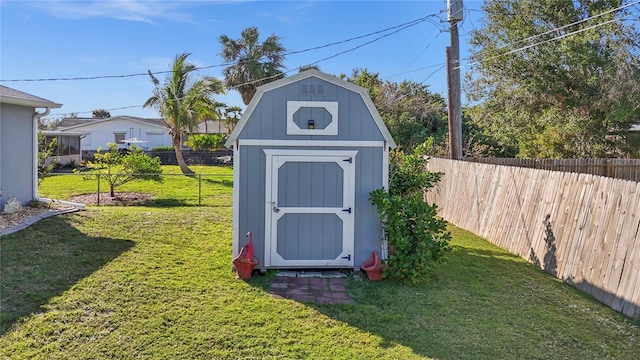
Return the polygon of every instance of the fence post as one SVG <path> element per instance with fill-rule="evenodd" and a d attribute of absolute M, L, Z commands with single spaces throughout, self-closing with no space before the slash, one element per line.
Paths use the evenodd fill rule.
<path fill-rule="evenodd" d="M 98 181 L 97 188 L 97 206 L 100 206 L 100 174 L 97 174 L 97 183 Z"/>
<path fill-rule="evenodd" d="M 198 206 L 201 206 L 201 174 L 198 174 Z"/>

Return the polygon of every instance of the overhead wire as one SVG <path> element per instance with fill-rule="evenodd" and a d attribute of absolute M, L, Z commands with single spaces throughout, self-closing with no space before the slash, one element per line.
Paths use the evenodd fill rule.
<path fill-rule="evenodd" d="M 438 15 L 439 14 L 431 14 L 424 17 L 381 30 L 336 42 L 330 43 L 301 50 L 287 53 L 287 55 L 296 54 L 329 47 L 360 39 L 394 29 L 398 29 L 397 30 L 379 37 L 367 42 L 324 58 L 311 63 L 313 65 L 336 57 L 355 50 L 392 35 L 407 28 L 411 27 Z M 458 69 L 463 67 L 475 65 L 480 62 L 525 50 L 536 46 L 563 38 L 607 24 L 621 19 L 615 19 L 609 21 L 568 33 L 560 35 L 556 37 L 532 44 L 495 56 L 457 67 Z M 507 44 L 493 51 L 495 51 L 508 46 L 530 40 L 572 26 L 591 20 L 609 13 L 623 9 L 640 3 L 640 0 L 578 21 L 573 23 L 522 39 L 512 44 Z M 136 73 L 138 74 L 115 75 L 46 79 L 28 79 L 0 80 L 5 82 L 14 81 L 44 81 L 67 80 L 86 80 L 108 78 L 120 78 L 147 75 L 149 73 Z M 446 64 L 437 64 L 389 76 L 384 78 L 396 76 L 437 66 L 441 66 L 419 83 L 423 84 L 436 73 L 446 67 Z M 280 74 L 244 83 L 230 88 L 231 89 L 281 76 L 281 74 Z M 233 63 L 222 64 L 198 67 L 197 69 L 204 69 L 232 65 Z M 133 105 L 119 108 L 107 109 L 108 110 L 117 110 L 129 108 L 141 107 L 143 105 Z M 82 112 L 71 112 L 76 114 L 89 113 L 93 111 L 86 111 Z M 172 72 L 170 71 L 160 71 L 155 73 L 159 74 Z M 295 69 L 283 73 L 286 74 L 293 72 Z"/>
<path fill-rule="evenodd" d="M 545 35 L 565 29 L 565 28 L 577 25 L 587 21 L 593 20 L 610 13 L 624 9 L 635 5 L 640 4 L 640 0 L 624 5 L 620 6 L 616 8 L 608 10 L 602 13 L 598 14 L 579 20 L 563 26 L 551 29 L 542 33 L 533 35 L 528 37 L 511 43 L 505 44 L 495 49 L 487 54 L 488 57 L 491 53 L 495 53 L 506 47 L 512 47 L 517 44 L 535 39 Z M 533 43 L 531 47 L 548 42 L 546 39 L 545 41 L 534 44 Z M 525 46 L 518 50 L 524 50 L 530 47 Z M 509 53 L 504 53 L 497 56 L 503 56 Z M 468 64 L 465 66 L 469 66 L 473 64 Z"/>
<path fill-rule="evenodd" d="M 523 47 L 512 50 L 498 55 L 481 59 L 464 65 L 460 65 L 454 69 L 458 69 L 475 65 L 484 61 L 492 60 L 497 58 L 518 52 L 523 51 L 536 46 L 554 41 L 574 35 L 582 32 L 596 28 L 600 26 L 606 25 L 610 23 L 626 19 L 622 18 L 620 19 L 614 19 L 601 23 L 600 23 L 584 28 L 568 33 L 564 34 L 532 44 L 527 45 Z"/>
<path fill-rule="evenodd" d="M 327 44 L 320 46 L 309 48 L 294 52 L 286 53 L 289 54 L 299 53 L 327 47 L 370 36 L 394 29 L 395 31 L 388 33 L 354 47 L 313 62 L 308 65 L 315 65 L 319 63 L 358 49 L 409 28 L 438 15 L 439 14 L 433 14 L 398 25 L 364 35 L 359 36 L 337 42 Z M 32 81 L 75 80 L 96 79 L 101 78 L 128 77 L 144 75 L 148 75 L 149 72 L 142 74 L 114 75 L 108 76 L 98 76 L 87 78 L 69 78 L 47 79 L 34 79 L 12 80 L 0 80 L 1 81 Z M 254 80 L 233 86 L 227 88 L 230 89 L 236 89 L 242 86 L 248 85 L 279 77 L 283 74 L 288 74 L 297 70 L 293 69 L 288 71 L 259 79 Z M 232 65 L 230 64 L 207 66 L 196 68 L 198 69 L 209 68 L 219 66 Z M 71 114 L 79 114 L 90 113 L 93 111 L 85 111 L 81 112 L 71 112 Z M 131 108 L 140 107 L 143 105 L 131 105 L 123 108 Z M 160 71 L 153 74 L 169 73 L 172 71 Z M 53 115 L 70 114 L 68 113 L 62 113 L 60 114 L 51 114 Z M 118 110 L 122 108 L 115 109 L 105 109 L 108 110 Z"/>
<path fill-rule="evenodd" d="M 283 54 L 285 56 L 308 52 L 350 42 L 400 28 L 400 29 L 381 37 L 348 50 L 318 61 L 318 63 L 354 50 L 374 42 L 425 21 L 429 21 L 431 17 L 437 17 L 440 13 L 434 13 L 401 24 L 343 40 L 322 45 L 295 51 L 287 52 Z M 33 82 L 56 81 L 68 81 L 91 80 L 135 77 L 148 75 L 148 71 L 144 72 L 118 75 L 103 75 L 79 77 L 38 78 L 28 79 L 0 79 L 0 82 Z M 196 67 L 196 70 L 208 69 L 218 67 L 232 66 L 239 62 L 233 63 L 226 63 Z M 171 70 L 165 70 L 161 71 L 153 71 L 154 74 L 162 74 L 171 73 Z"/>

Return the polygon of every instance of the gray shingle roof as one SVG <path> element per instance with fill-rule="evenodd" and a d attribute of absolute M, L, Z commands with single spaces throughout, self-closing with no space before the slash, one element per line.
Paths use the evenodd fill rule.
<path fill-rule="evenodd" d="M 4 103 L 28 106 L 36 108 L 41 107 L 60 108 L 62 105 L 37 96 L 33 95 L 17 90 L 1 85 L 0 86 L 0 103 Z"/>
<path fill-rule="evenodd" d="M 130 116 L 119 115 L 108 118 L 65 118 L 57 125 L 56 129 L 64 129 L 72 127 L 91 124 L 100 122 L 104 122 L 118 119 L 119 120 L 132 120 L 139 121 L 155 125 L 164 127 L 165 125 L 164 119 L 152 118 L 142 118 Z"/>

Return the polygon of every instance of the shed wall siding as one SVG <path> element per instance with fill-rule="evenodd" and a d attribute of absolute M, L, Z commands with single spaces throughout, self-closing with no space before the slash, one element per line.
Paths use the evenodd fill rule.
<path fill-rule="evenodd" d="M 383 149 L 370 147 L 310 147 L 304 149 L 315 150 L 323 150 L 358 151 L 355 160 L 356 166 L 354 220 L 355 224 L 354 243 L 354 266 L 359 267 L 362 262 L 368 258 L 373 250 L 380 252 L 382 229 L 375 207 L 369 202 L 369 193 L 374 190 L 383 187 Z M 246 233 L 251 231 L 253 235 L 256 257 L 260 260 L 260 267 L 264 269 L 265 235 L 265 217 L 266 203 L 265 190 L 266 158 L 263 149 L 301 149 L 292 147 L 254 146 L 240 146 L 239 153 L 240 179 L 235 186 L 239 186 L 239 197 L 238 201 L 239 211 L 237 236 L 240 246 L 247 244 Z M 239 249 L 234 249 L 236 254 Z"/>
<path fill-rule="evenodd" d="M 33 162 L 34 157 L 33 144 L 33 128 L 32 119 L 35 109 L 28 107 L 2 103 L 0 110 L 0 152 L 1 156 L 0 161 L 0 183 L 3 190 L 0 196 L 0 211 L 9 197 L 15 197 L 24 205 L 33 199 Z"/>
<path fill-rule="evenodd" d="M 240 139 L 300 140 L 322 141 L 327 140 L 374 141 L 384 141 L 384 137 L 377 126 L 371 114 L 365 104 L 360 94 L 314 77 L 310 77 L 299 81 L 264 93 L 256 107 L 238 137 Z M 339 103 L 338 112 L 338 135 L 326 135 L 322 136 L 310 135 L 286 135 L 287 101 L 335 101 Z M 301 87 L 306 85 L 308 90 L 311 85 L 317 86 L 322 85 L 324 95 L 307 95 L 301 94 Z"/>

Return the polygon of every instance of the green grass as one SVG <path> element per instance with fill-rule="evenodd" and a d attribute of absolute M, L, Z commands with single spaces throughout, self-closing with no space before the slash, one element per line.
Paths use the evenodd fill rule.
<path fill-rule="evenodd" d="M 265 276 L 256 275 L 248 282 L 237 280 L 231 270 L 231 188 L 221 182 L 207 182 L 208 191 L 219 192 L 225 204 L 196 207 L 190 191 L 184 187 L 193 179 L 181 179 L 157 184 L 150 182 L 126 185 L 158 195 L 187 206 L 165 206 L 91 207 L 86 211 L 46 219 L 29 228 L 0 239 L 0 301 L 0 358 L 140 358 L 197 359 L 222 358 L 403 359 L 415 358 L 468 359 L 522 358 L 531 359 L 591 359 L 602 358 L 635 359 L 640 352 L 640 324 L 612 311 L 586 295 L 468 232 L 452 227 L 454 248 L 447 263 L 438 267 L 421 285 L 405 285 L 385 280 L 380 282 L 350 281 L 348 285 L 356 305 L 321 305 L 274 299 L 266 292 L 271 271 Z M 41 195 L 61 198 L 67 191 L 57 183 L 71 183 L 71 178 L 55 178 L 44 180 Z M 219 169 L 204 168 L 199 171 L 209 173 Z"/>
<path fill-rule="evenodd" d="M 182 206 L 187 205 L 230 206 L 232 197 L 232 168 L 228 167 L 208 166 L 190 166 L 197 174 L 195 178 L 182 175 L 178 166 L 163 166 L 162 182 L 135 180 L 116 188 L 116 193 L 121 192 L 141 192 L 153 194 L 155 199 L 148 205 L 157 206 Z M 97 178 L 85 179 L 82 174 L 62 174 L 45 178 L 40 186 L 39 195 L 60 200 L 69 200 L 73 195 L 90 194 L 95 194 L 99 191 Z M 100 193 L 108 197 L 109 185 L 103 179 L 100 184 Z"/>

